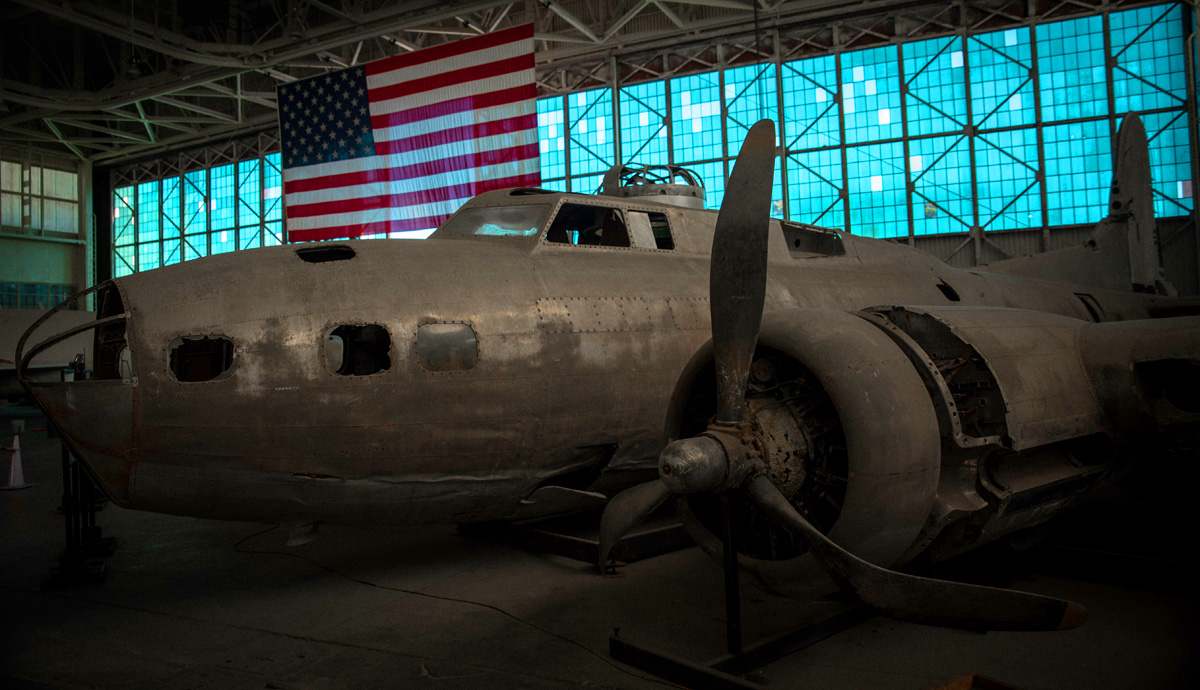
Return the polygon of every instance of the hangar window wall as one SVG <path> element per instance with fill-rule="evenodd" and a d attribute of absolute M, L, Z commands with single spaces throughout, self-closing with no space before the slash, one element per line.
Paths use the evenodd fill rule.
<path fill-rule="evenodd" d="M 5 158 L 0 160 L 0 234 L 15 238 L 32 237 L 54 241 L 77 240 L 80 234 L 79 175 L 75 170 L 62 170 L 25 161 Z M 7 273 L 16 266 L 7 265 L 0 284 L 0 309 L 47 309 L 76 292 L 75 285 L 41 282 L 9 282 L 15 277 Z M 0 249 L 0 257 L 6 257 L 6 251 L 16 251 L 8 246 Z M 26 260 L 23 255 L 16 253 L 16 262 Z"/>
<path fill-rule="evenodd" d="M 1182 4 L 1168 4 L 965 36 L 949 36 L 789 61 L 739 66 L 703 74 L 540 99 L 538 106 L 544 188 L 590 193 L 600 185 L 600 174 L 614 163 L 677 164 L 695 169 L 706 181 L 708 207 L 719 207 L 727 174 L 749 125 L 766 116 L 780 123 L 782 165 L 777 166 L 773 215 L 807 223 L 844 228 L 867 236 L 886 237 L 1017 229 L 1093 223 L 1106 214 L 1115 134 L 1125 112 L 1139 112 L 1149 136 L 1157 216 L 1185 216 L 1192 210 L 1191 153 L 1188 141 L 1184 38 L 1189 17 Z"/>
<path fill-rule="evenodd" d="M 283 239 L 282 181 L 279 152 L 259 157 L 192 171 L 184 174 L 115 188 L 113 194 L 113 276 L 117 277 L 210 255 L 257 247 L 280 245 Z"/>

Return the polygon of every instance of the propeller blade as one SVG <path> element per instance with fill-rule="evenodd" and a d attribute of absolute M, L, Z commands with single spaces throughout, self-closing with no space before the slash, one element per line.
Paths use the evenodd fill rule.
<path fill-rule="evenodd" d="M 747 134 L 729 179 L 716 223 L 711 257 L 710 290 L 712 335 L 717 376 L 718 403 L 716 418 L 719 422 L 740 423 L 744 416 L 744 397 L 749 370 L 761 322 L 766 283 L 768 234 L 773 175 L 775 163 L 775 126 L 773 120 L 765 119 L 756 123 Z"/>
<path fill-rule="evenodd" d="M 629 531 L 642 522 L 673 495 L 662 481 L 654 480 L 626 489 L 612 498 L 605 507 L 601 518 L 599 542 L 599 565 L 602 572 L 607 564 L 613 548 Z"/>
<path fill-rule="evenodd" d="M 1014 631 L 1061 630 L 1077 627 L 1087 619 L 1086 609 L 1072 602 L 1030 593 L 933 579 L 905 574 L 879 567 L 857 557 L 836 544 L 814 527 L 797 512 L 766 476 L 758 475 L 745 486 L 750 499 L 804 542 L 830 575 L 842 588 L 889 617 L 912 622 L 976 630 L 1007 630 Z"/>

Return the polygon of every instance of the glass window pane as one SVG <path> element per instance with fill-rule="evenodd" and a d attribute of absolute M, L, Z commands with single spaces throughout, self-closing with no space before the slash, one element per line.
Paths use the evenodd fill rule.
<path fill-rule="evenodd" d="M 612 120 L 612 91 L 607 88 L 567 95 L 570 142 L 570 173 L 572 177 L 584 174 L 607 172 L 614 164 L 614 128 Z"/>
<path fill-rule="evenodd" d="M 1042 117 L 1046 122 L 1087 117 L 1103 116 L 1108 114 L 1103 22 L 1101 15 L 1042 25 L 1036 28 L 1039 80 L 1040 78 Z"/>
<path fill-rule="evenodd" d="M 705 188 L 705 207 L 709 209 L 718 209 L 723 199 L 726 179 L 725 174 L 725 165 L 723 161 L 716 162 L 683 164 L 683 166 L 695 172 L 703 181 Z"/>
<path fill-rule="evenodd" d="M 21 198 L 19 194 L 2 193 L 0 196 L 0 224 L 15 227 L 21 227 L 22 223 L 22 217 Z"/>
<path fill-rule="evenodd" d="M 1116 64 L 1113 70 L 1114 101 L 1117 112 L 1140 111 L 1161 108 L 1179 108 L 1186 104 L 1185 56 L 1180 47 L 1184 42 L 1183 5 L 1177 3 L 1110 14 L 1111 45 Z"/>
<path fill-rule="evenodd" d="M 908 237 L 905 167 L 902 158 L 903 148 L 900 142 L 852 147 L 847 147 L 847 185 L 849 193 L 849 231 L 865 236 L 881 238 Z"/>
<path fill-rule="evenodd" d="M 971 94 L 972 116 L 977 127 L 993 128 L 1035 124 L 1036 117 L 1032 75 L 1032 47 L 1030 30 L 1024 27 L 976 35 L 968 39 L 968 57 L 971 73 Z"/>
<path fill-rule="evenodd" d="M 710 160 L 723 157 L 721 118 L 721 99 L 719 73 L 715 72 L 673 79 L 670 84 L 671 93 L 672 143 L 675 162 Z"/>
<path fill-rule="evenodd" d="M 238 227 L 253 226 L 258 226 L 261 221 L 261 199 L 260 162 L 257 158 L 252 160 L 242 161 L 237 164 L 238 186 L 237 192 L 238 206 Z M 243 233 L 246 237 L 250 237 L 251 233 Z M 244 242 L 242 248 L 247 248 Z"/>
<path fill-rule="evenodd" d="M 1180 111 L 1140 115 L 1148 135 L 1153 188 L 1155 192 L 1155 213 L 1158 217 L 1181 216 L 1188 215 L 1193 207 L 1193 184 L 1190 161 L 1186 111 Z"/>
<path fill-rule="evenodd" d="M 899 67 L 896 46 L 885 46 L 843 54 L 841 72 L 843 117 L 845 122 L 846 142 L 853 143 L 898 138 L 902 133 L 902 119 L 900 95 Z"/>
<path fill-rule="evenodd" d="M 20 192 L 22 189 L 22 183 L 21 179 L 22 169 L 20 163 L 9 161 L 0 161 L 0 189 L 7 191 Z"/>
<path fill-rule="evenodd" d="M 209 169 L 210 179 L 209 211 L 212 230 L 232 229 L 235 224 L 235 168 L 234 164 L 230 164 Z M 214 241 L 214 254 L 216 245 Z"/>
<path fill-rule="evenodd" d="M 265 156 L 263 166 L 263 217 L 265 221 L 278 221 L 282 219 L 282 179 L 279 152 Z"/>
<path fill-rule="evenodd" d="M 980 134 L 975 141 L 979 224 L 986 230 L 1001 230 L 1042 227 L 1040 186 L 1037 178 L 1038 166 L 1037 138 L 1035 129 L 1023 129 Z"/>
<path fill-rule="evenodd" d="M 113 262 L 113 276 L 120 278 L 134 273 L 134 246 L 115 247 Z"/>
<path fill-rule="evenodd" d="M 159 182 L 154 181 L 137 185 L 137 239 L 139 243 L 156 241 L 161 239 L 160 230 Z M 144 266 L 139 263 L 139 270 L 145 270 Z M 139 259 L 143 253 L 139 251 Z"/>
<path fill-rule="evenodd" d="M 566 173 L 565 151 L 566 133 L 564 122 L 562 97 L 545 98 L 537 101 L 538 117 L 538 132 L 540 143 L 540 169 L 542 179 L 564 177 Z"/>
<path fill-rule="evenodd" d="M 664 165 L 668 163 L 667 122 L 668 118 L 666 105 L 665 82 L 657 81 L 621 88 L 619 96 L 622 162 L 643 165 Z"/>
<path fill-rule="evenodd" d="M 844 208 L 841 193 L 843 187 L 841 149 L 828 149 L 818 151 L 794 153 L 787 157 L 789 189 L 789 220 L 828 227 L 841 228 L 845 226 Z"/>
<path fill-rule="evenodd" d="M 965 76 L 965 59 L 962 40 L 959 36 L 907 43 L 902 46 L 904 61 L 904 74 L 908 90 L 906 101 L 909 136 L 961 131 L 967 123 Z"/>
<path fill-rule="evenodd" d="M 784 110 L 784 126 L 787 146 L 791 151 L 840 145 L 840 111 L 836 97 L 837 91 L 837 76 L 836 61 L 833 55 L 784 63 L 782 71 Z"/>
<path fill-rule="evenodd" d="M 130 186 L 116 189 L 113 195 L 113 231 L 114 245 L 119 246 L 130 245 L 136 241 L 135 228 L 135 188 Z"/>
<path fill-rule="evenodd" d="M 222 253 L 230 252 L 236 249 L 235 237 L 236 233 L 232 228 L 227 230 L 213 230 L 211 237 L 211 254 L 215 255 Z"/>
<path fill-rule="evenodd" d="M 959 135 L 914 140 L 910 142 L 909 157 L 909 174 L 913 184 L 913 193 L 911 197 L 914 234 L 919 235 L 942 233 L 967 232 L 974 223 L 974 207 L 971 194 L 971 175 L 969 143 L 967 137 Z"/>
<path fill-rule="evenodd" d="M 751 126 L 761 119 L 769 118 L 778 123 L 778 105 L 775 64 L 768 63 L 726 70 L 724 77 L 724 100 L 726 111 L 726 129 L 728 156 L 733 157 L 737 155 L 743 141 Z"/>
<path fill-rule="evenodd" d="M 153 270 L 161 265 L 160 255 L 161 247 L 161 242 L 156 241 L 154 242 L 140 242 L 137 246 L 137 271 Z"/>
<path fill-rule="evenodd" d="M 1112 169 L 1110 138 L 1107 120 L 1044 127 L 1044 141 L 1048 218 L 1050 226 L 1093 223 L 1107 215 Z"/>

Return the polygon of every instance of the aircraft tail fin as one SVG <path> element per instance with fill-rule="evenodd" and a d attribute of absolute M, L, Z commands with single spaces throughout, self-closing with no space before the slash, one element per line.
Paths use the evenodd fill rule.
<path fill-rule="evenodd" d="M 1090 238 L 1084 244 L 994 263 L 986 267 L 989 272 L 1043 278 L 1099 287 L 1173 296 L 1177 292 L 1166 280 L 1162 270 L 1154 214 L 1154 204 L 1147 136 L 1139 117 L 1130 113 L 1124 118 L 1117 136 L 1108 216 L 1097 225 Z"/>

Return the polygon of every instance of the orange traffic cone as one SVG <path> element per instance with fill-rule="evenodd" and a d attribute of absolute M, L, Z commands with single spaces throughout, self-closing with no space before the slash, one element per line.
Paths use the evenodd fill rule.
<path fill-rule="evenodd" d="M 0 490 L 12 490 L 28 488 L 34 485 L 25 483 L 19 440 L 19 435 L 14 435 L 9 473 L 7 479 L 7 484 L 0 486 Z"/>

